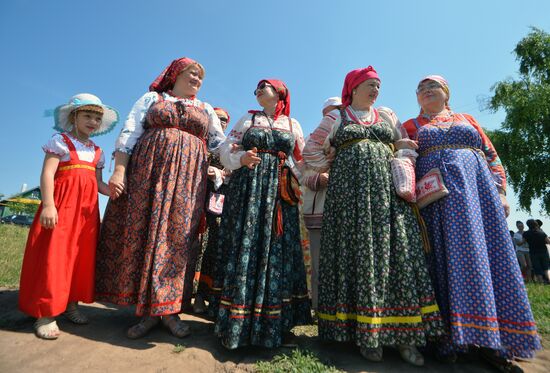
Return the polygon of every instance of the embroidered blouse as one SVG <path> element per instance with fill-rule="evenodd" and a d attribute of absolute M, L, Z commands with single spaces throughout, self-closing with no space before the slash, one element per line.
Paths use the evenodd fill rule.
<path fill-rule="evenodd" d="M 62 162 L 70 160 L 70 151 L 61 134 L 56 132 L 42 148 L 45 153 L 54 154 L 60 157 Z M 90 139 L 86 145 L 69 133 L 64 133 L 70 138 L 74 145 L 79 159 L 88 162 L 92 162 L 95 157 L 95 145 Z M 101 149 L 101 155 L 96 167 L 100 169 L 104 168 L 105 162 L 104 152 Z"/>
<path fill-rule="evenodd" d="M 279 129 L 287 132 L 291 130 L 288 118 L 284 115 L 280 115 L 272 124 L 266 116 L 257 114 L 254 123 L 252 123 L 252 114 L 248 113 L 237 121 L 227 137 L 226 141 L 222 145 L 220 149 L 220 158 L 223 165 L 230 170 L 235 170 L 241 167 L 240 158 L 246 152 L 242 149 L 234 150 L 233 144 L 239 145 L 241 144 L 243 136 L 250 127 L 259 127 L 275 129 Z M 303 167 L 302 152 L 304 145 L 304 141 L 302 129 L 298 121 L 291 117 L 292 123 L 292 131 L 295 141 L 295 145 L 294 150 L 287 160 L 287 164 L 291 167 L 296 176 L 300 179 Z"/>
<path fill-rule="evenodd" d="M 326 156 L 331 145 L 331 142 L 342 122 L 341 115 L 339 110 L 333 110 L 323 117 L 319 125 L 308 138 L 303 153 L 304 160 L 309 168 L 320 173 L 327 172 L 330 167 L 330 163 Z M 401 124 L 393 111 L 386 107 L 381 107 L 377 109 L 381 119 L 393 125 L 394 131 L 394 141 L 401 139 L 401 135 L 399 129 Z M 354 111 L 360 120 L 365 121 L 370 113 L 368 111 Z M 317 179 L 308 181 L 311 183 L 317 182 Z"/>
<path fill-rule="evenodd" d="M 135 103 L 127 117 L 126 121 L 116 142 L 115 149 L 117 151 L 131 154 L 134 147 L 138 140 L 145 130 L 144 123 L 148 109 L 160 98 L 158 92 L 147 92 Z M 204 107 L 209 117 L 207 143 L 209 151 L 217 153 L 221 144 L 225 139 L 225 136 L 219 120 L 211 105 L 196 99 L 185 99 L 172 96 L 166 92 L 162 93 L 164 100 L 173 101 L 173 102 L 180 101 L 187 106 Z"/>
<path fill-rule="evenodd" d="M 476 120 L 470 114 L 459 114 L 462 116 L 476 129 L 480 136 L 482 141 L 482 150 L 485 156 L 489 168 L 492 174 L 498 189 L 504 192 L 506 191 L 506 175 L 500 159 L 492 143 Z M 412 118 L 402 124 L 410 139 L 416 139 L 417 129 Z M 438 121 L 446 122 L 447 121 L 459 121 L 460 119 L 456 118 L 457 113 L 451 113 L 451 115 L 443 117 L 438 117 Z M 420 116 L 416 118 L 418 125 L 423 126 L 429 123 L 430 119 L 425 116 Z"/>

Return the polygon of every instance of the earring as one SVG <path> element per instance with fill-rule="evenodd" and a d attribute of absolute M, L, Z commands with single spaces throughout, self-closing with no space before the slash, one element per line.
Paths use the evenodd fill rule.
<path fill-rule="evenodd" d="M 356 90 L 354 90 L 356 89 L 352 90 L 352 94 L 355 95 L 356 94 Z"/>

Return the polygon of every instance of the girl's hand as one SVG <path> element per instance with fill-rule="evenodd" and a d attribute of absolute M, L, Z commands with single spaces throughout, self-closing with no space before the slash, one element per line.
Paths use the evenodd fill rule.
<path fill-rule="evenodd" d="M 110 194 L 111 198 L 114 199 L 118 198 L 120 195 L 126 191 L 126 177 L 125 173 L 115 171 L 109 180 L 109 184 Z"/>
<path fill-rule="evenodd" d="M 394 146 L 396 150 L 405 149 L 414 149 L 412 150 L 418 149 L 418 145 L 416 141 L 409 139 L 401 139 L 394 142 Z"/>
<path fill-rule="evenodd" d="M 44 228 L 49 229 L 53 229 L 56 225 L 58 222 L 58 215 L 57 210 L 55 206 L 52 206 L 44 207 L 44 205 L 40 216 L 40 223 Z"/>
<path fill-rule="evenodd" d="M 510 206 L 505 195 L 500 193 L 499 194 L 503 208 L 504 208 L 505 216 L 508 217 L 510 213 Z"/>
<path fill-rule="evenodd" d="M 254 169 L 256 165 L 260 163 L 262 159 L 257 156 L 257 148 L 255 147 L 247 151 L 241 156 L 240 161 L 241 165 L 244 166 L 248 167 L 250 169 Z"/>

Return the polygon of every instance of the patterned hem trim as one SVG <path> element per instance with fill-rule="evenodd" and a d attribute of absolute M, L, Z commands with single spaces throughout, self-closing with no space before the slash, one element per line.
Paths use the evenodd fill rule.
<path fill-rule="evenodd" d="M 364 307 L 350 306 L 346 304 L 339 304 L 335 307 L 326 307 L 328 306 L 323 307 L 324 310 L 333 311 L 339 308 L 351 308 L 358 311 L 369 312 L 376 312 L 393 311 L 416 310 L 420 309 L 425 313 L 439 311 L 437 304 L 434 304 L 423 307 L 419 306 L 397 307 L 376 307 L 372 308 Z M 433 299 L 421 300 L 422 303 L 427 303 L 427 301 L 433 301 Z M 435 306 L 435 309 L 431 311 L 423 311 L 427 309 Z"/>
<path fill-rule="evenodd" d="M 155 307 L 160 307 L 168 305 L 177 304 L 177 303 L 181 304 L 182 302 L 181 300 L 171 301 L 170 302 L 154 303 L 149 304 L 143 303 L 139 303 L 130 299 L 138 293 L 122 293 L 118 294 L 114 293 L 96 293 L 95 296 L 97 301 L 103 301 L 110 302 L 115 304 L 124 305 L 134 305 L 145 308 L 146 307 L 150 308 Z"/>
<path fill-rule="evenodd" d="M 330 321 L 343 320 L 341 321 L 354 320 L 361 323 L 378 325 L 383 324 L 415 324 L 422 323 L 422 315 L 413 316 L 387 316 L 375 317 L 360 315 L 353 313 L 342 313 L 338 312 L 334 315 L 323 313 L 318 313 L 318 317 L 324 320 Z M 436 303 L 435 305 L 426 306 L 421 308 L 421 315 L 440 311 Z"/>
<path fill-rule="evenodd" d="M 514 321 L 502 319 L 495 317 L 478 316 L 478 315 L 465 314 L 451 313 L 451 317 L 460 318 L 467 318 L 481 320 L 485 320 L 489 322 L 495 322 L 509 324 L 513 325 L 532 326 L 536 326 L 536 323 L 531 321 L 523 322 Z"/>
<path fill-rule="evenodd" d="M 375 333 L 379 332 L 388 331 L 419 332 L 423 332 L 424 335 L 426 331 L 427 330 L 423 327 L 378 327 L 374 328 L 364 327 L 355 327 L 354 330 L 357 330 L 363 332 Z M 338 322 L 336 323 L 341 324 L 337 327 L 344 328 L 348 328 L 351 326 L 344 323 L 342 324 Z"/>
<path fill-rule="evenodd" d="M 515 334 L 533 335 L 537 335 L 537 331 L 535 330 L 528 331 L 511 329 L 510 328 L 498 327 L 483 326 L 474 324 L 469 324 L 458 322 L 451 322 L 451 325 L 456 327 L 467 328 L 472 328 L 482 330 L 494 331 L 495 332 L 502 331 Z"/>

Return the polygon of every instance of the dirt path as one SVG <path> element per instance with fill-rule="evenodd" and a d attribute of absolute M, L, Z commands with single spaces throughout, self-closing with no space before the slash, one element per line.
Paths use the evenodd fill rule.
<path fill-rule="evenodd" d="M 142 340 L 132 341 L 125 337 L 125 329 L 137 320 L 133 315 L 131 308 L 116 308 L 96 303 L 81 308 L 92 319 L 91 325 L 75 326 L 61 316 L 57 321 L 63 333 L 57 341 L 43 341 L 34 336 L 32 328 L 33 320 L 16 310 L 17 290 L 0 290 L 0 372 L 108 372 L 253 372 L 255 362 L 259 360 L 269 360 L 276 354 L 291 351 L 287 349 L 272 350 L 253 348 L 228 351 L 220 345 L 212 332 L 213 326 L 211 321 L 185 314 L 183 318 L 189 322 L 193 332 L 192 336 L 181 340 L 171 336 L 165 329 L 158 328 Z M 386 349 L 383 363 L 376 364 L 365 361 L 352 345 L 323 343 L 314 337 L 301 336 L 296 339 L 300 347 L 310 350 L 319 356 L 321 360 L 347 372 L 398 372 L 487 373 L 495 371 L 473 356 L 452 365 L 441 364 L 428 357 L 424 368 L 412 367 L 401 361 L 396 351 Z M 548 373 L 550 369 L 550 352 L 546 350 L 539 354 L 534 361 L 521 364 L 526 373 Z M 181 352 L 175 352 L 178 344 L 186 346 Z"/>

